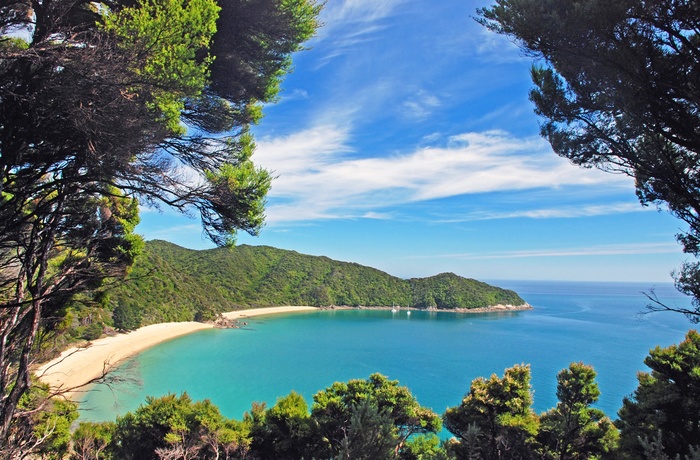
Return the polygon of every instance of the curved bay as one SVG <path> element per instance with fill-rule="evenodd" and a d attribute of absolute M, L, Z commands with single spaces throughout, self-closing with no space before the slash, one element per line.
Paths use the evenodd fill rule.
<path fill-rule="evenodd" d="M 94 386 L 81 405 L 81 420 L 111 420 L 142 403 L 147 395 L 155 396 L 186 391 L 195 399 L 208 398 L 218 405 L 224 415 L 239 419 L 254 401 L 274 404 L 277 398 L 295 390 L 310 402 L 313 394 L 334 382 L 365 377 L 379 371 L 409 387 L 420 403 L 442 413 L 447 407 L 458 404 L 474 377 L 502 374 L 504 369 L 518 363 L 531 363 L 536 411 L 543 411 L 555 405 L 556 373 L 573 361 L 582 361 L 595 367 L 602 393 L 598 406 L 614 419 L 623 398 L 636 388 L 636 371 L 645 369 L 642 360 L 655 345 L 667 346 L 681 341 L 691 324 L 680 315 L 669 314 L 639 315 L 648 301 L 641 292 L 650 290 L 650 285 L 626 283 L 589 283 L 499 282 L 501 286 L 514 289 L 536 309 L 532 311 L 483 314 L 414 311 L 358 310 L 321 311 L 252 318 L 243 329 L 207 330 L 161 344 L 125 363 L 118 372 L 126 381 L 118 384 Z M 655 288 L 660 297 L 676 303 L 690 303 L 668 284 Z"/>

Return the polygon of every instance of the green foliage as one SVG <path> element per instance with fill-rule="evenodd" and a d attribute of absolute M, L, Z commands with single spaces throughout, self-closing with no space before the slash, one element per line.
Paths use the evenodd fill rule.
<path fill-rule="evenodd" d="M 592 407 L 599 395 L 594 368 L 581 363 L 573 363 L 557 375 L 557 406 L 538 416 L 532 410 L 529 366 L 517 365 L 506 370 L 502 378 L 495 376 L 475 379 L 460 405 L 448 409 L 443 416 L 444 425 L 456 437 L 443 443 L 435 435 L 441 428 L 440 419 L 429 409 L 421 407 L 406 388 L 380 374 L 372 374 L 368 379 L 337 382 L 316 394 L 311 409 L 299 394 L 292 392 L 270 408 L 255 403 L 242 422 L 225 419 L 209 401 L 193 402 L 187 395 L 150 398 L 136 411 L 117 419 L 117 424 L 81 424 L 73 438 L 74 458 L 119 458 L 213 458 L 306 459 L 431 460 L 463 459 L 476 460 L 516 459 L 564 460 L 573 459 L 698 460 L 700 452 L 696 440 L 698 421 L 697 400 L 700 334 L 692 330 L 681 345 L 653 349 L 645 363 L 653 369 L 651 374 L 640 374 L 640 386 L 635 393 L 635 400 L 625 399 L 618 423 L 622 431 L 622 443 L 618 447 L 618 431 L 602 412 Z M 65 450 L 65 436 L 57 436 L 51 447 Z M 44 420 L 46 416 L 39 413 L 35 420 Z"/>
<path fill-rule="evenodd" d="M 558 374 L 557 396 L 559 401 L 556 407 L 540 416 L 540 427 L 537 438 L 542 447 L 543 458 L 548 459 L 573 460 L 583 460 L 591 458 L 599 458 L 609 454 L 617 447 L 618 433 L 610 419 L 602 411 L 589 407 L 596 402 L 600 393 L 595 379 L 596 374 L 593 368 L 582 363 L 572 363 L 569 368 L 563 370 Z"/>
<path fill-rule="evenodd" d="M 334 261 L 325 257 L 315 257 L 269 247 L 240 246 L 202 251 L 188 250 L 163 241 L 149 241 L 143 255 L 136 260 L 128 283 L 114 291 L 111 298 L 114 305 L 134 304 L 142 311 L 144 324 L 167 321 L 183 321 L 197 319 L 212 319 L 220 312 L 241 308 L 286 305 L 305 305 L 320 306 L 339 305 L 362 306 L 386 306 L 397 305 L 422 307 L 429 306 L 419 300 L 428 294 L 444 300 L 446 292 L 453 292 L 451 303 L 441 300 L 440 308 L 475 308 L 503 304 L 521 305 L 525 302 L 512 291 L 505 290 L 448 273 L 424 280 L 417 279 L 403 280 L 374 269 L 356 264 Z"/>
<path fill-rule="evenodd" d="M 253 166 L 250 159 L 254 146 L 248 128 L 261 118 L 260 101 L 271 101 L 289 64 L 290 54 L 315 32 L 320 7 L 306 0 L 120 0 L 100 3 L 87 0 L 6 1 L 0 9 L 0 165 L 0 247 L 0 408 L 0 444 L 4 443 L 17 403 L 29 386 L 30 351 L 47 352 L 35 339 L 46 338 L 59 345 L 58 334 L 78 320 L 79 336 L 92 339 L 109 320 L 106 315 L 83 315 L 82 308 L 105 279 L 115 280 L 124 275 L 144 243 L 132 231 L 138 220 L 138 198 L 144 206 L 164 205 L 184 213 L 199 214 L 206 234 L 218 245 L 228 244 L 239 229 L 254 234 L 262 228 L 264 198 L 270 183 L 270 174 Z M 115 320 L 119 328 L 128 329 L 138 325 L 135 302 L 116 301 Z M 181 315 L 177 304 L 164 315 L 211 318 L 212 309 L 191 307 L 191 311 Z"/>
<path fill-rule="evenodd" d="M 104 331 L 103 325 L 99 323 L 92 323 L 85 327 L 80 337 L 82 339 L 89 341 L 95 340 L 101 337 Z"/>
<path fill-rule="evenodd" d="M 533 458 L 534 437 L 537 432 L 539 420 L 532 410 L 532 394 L 530 384 L 530 366 L 517 365 L 506 370 L 503 377 L 499 378 L 494 374 L 487 380 L 479 377 L 473 381 L 470 389 L 459 406 L 448 408 L 443 417 L 445 427 L 456 436 L 458 442 L 451 446 L 458 459 L 478 458 L 491 459 Z"/>
<path fill-rule="evenodd" d="M 0 449 L 0 459 L 12 460 L 32 455 L 36 458 L 56 460 L 62 459 L 68 451 L 71 438 L 70 426 L 78 417 L 77 407 L 75 403 L 59 399 L 51 399 L 47 386 L 38 382 L 34 382 L 29 391 L 25 392 L 19 402 L 17 415 L 12 421 L 9 427 L 8 436 L 9 442 Z"/>
<path fill-rule="evenodd" d="M 406 440 L 414 434 L 439 432 L 441 425 L 439 417 L 429 409 L 421 407 L 407 389 L 379 374 L 374 374 L 366 380 L 352 380 L 346 383 L 337 382 L 314 396 L 314 401 L 310 414 L 303 398 L 294 392 L 278 400 L 273 408 L 267 409 L 262 405 L 254 404 L 251 412 L 246 414 L 245 421 L 251 428 L 251 453 L 257 458 L 292 459 L 311 458 L 376 460 L 402 458 L 404 454 L 409 455 Z M 436 446 L 421 448 L 415 442 L 412 452 L 436 452 L 441 449 Z"/>
<path fill-rule="evenodd" d="M 81 422 L 78 427 L 73 433 L 72 438 L 73 442 L 72 447 L 73 453 L 70 458 L 73 460 L 91 460 L 108 459 L 112 457 L 107 449 L 111 442 L 116 425 L 112 422 L 103 422 L 99 423 L 89 422 Z"/>
<path fill-rule="evenodd" d="M 209 184 L 212 191 L 212 213 L 203 213 L 204 222 L 212 227 L 230 235 L 225 242 L 227 247 L 232 247 L 235 242 L 234 236 L 236 228 L 246 230 L 251 234 L 257 235 L 264 222 L 264 213 L 265 197 L 270 188 L 272 178 L 268 171 L 255 167 L 251 161 L 245 160 L 237 163 L 224 163 L 217 171 L 206 171 L 205 177 Z M 232 207 L 237 210 L 235 214 L 229 215 L 223 210 Z"/>
<path fill-rule="evenodd" d="M 350 459 L 367 460 L 395 458 L 395 452 L 399 443 L 399 439 L 393 424 L 392 419 L 387 410 L 379 410 L 377 403 L 368 398 L 352 406 L 350 414 L 350 423 L 345 429 L 345 434 L 338 447 L 338 452 L 333 458 L 339 460 Z"/>
<path fill-rule="evenodd" d="M 515 292 L 494 287 L 482 282 L 471 279 L 465 279 L 451 273 L 444 273 L 432 277 L 420 279 L 411 279 L 410 281 L 413 297 L 413 305 L 419 308 L 453 309 L 458 308 L 470 309 L 498 305 L 521 305 L 525 303 Z"/>
<path fill-rule="evenodd" d="M 379 374 L 373 374 L 368 380 L 351 380 L 347 384 L 337 383 L 316 395 L 312 411 L 301 396 L 293 392 L 268 409 L 263 405 L 255 404 L 242 422 L 224 418 L 208 400 L 193 402 L 187 394 L 150 398 L 135 411 L 118 418 L 115 424 L 82 423 L 74 434 L 74 459 L 111 458 L 122 460 L 168 458 L 251 458 L 285 460 L 324 458 L 380 460 L 387 459 L 443 459 L 445 454 L 436 438 L 419 438 L 405 442 L 414 433 L 437 433 L 441 427 L 439 417 L 428 409 L 420 407 L 407 389 Z M 328 433 L 338 434 L 338 438 L 328 439 Z"/>
<path fill-rule="evenodd" d="M 137 329 L 141 326 L 142 318 L 142 313 L 140 307 L 136 304 L 132 302 L 125 302 L 117 305 L 112 314 L 114 327 L 118 330 L 123 331 L 129 331 Z"/>
<path fill-rule="evenodd" d="M 621 450 L 623 458 L 637 459 L 644 458 L 645 444 L 655 441 L 669 458 L 688 456 L 700 446 L 700 334 L 696 331 L 690 330 L 682 343 L 665 348 L 655 347 L 645 360 L 645 364 L 651 369 L 651 373 L 642 372 L 638 374 L 639 385 L 630 398 L 625 398 L 616 423 L 621 433 Z"/>
<path fill-rule="evenodd" d="M 450 458 L 438 436 L 434 434 L 416 436 L 409 439 L 406 443 L 399 458 L 402 460 L 447 460 Z"/>
<path fill-rule="evenodd" d="M 136 411 L 117 418 L 109 448 L 115 457 L 121 460 L 137 459 L 142 460 L 163 458 L 178 452 L 185 458 L 211 459 L 217 458 L 224 452 L 231 453 L 247 450 L 248 434 L 245 425 L 225 418 L 209 400 L 193 402 L 187 394 L 183 393 L 179 397 L 171 394 L 160 398 L 147 398 L 146 404 L 141 406 Z"/>
<path fill-rule="evenodd" d="M 147 103 L 172 135 L 182 135 L 186 131 L 180 124 L 180 116 L 185 107 L 184 98 L 199 96 L 207 81 L 210 59 L 207 53 L 210 41 L 215 31 L 219 8 L 213 0 L 139 0 L 137 4 L 107 15 L 103 21 L 104 30 L 118 38 L 121 47 L 127 52 L 139 55 L 142 60 L 133 71 L 139 79 L 150 87 L 150 99 Z M 144 96 L 135 92 L 133 96 Z M 202 52 L 207 57 L 201 58 Z"/>
<path fill-rule="evenodd" d="M 336 457 L 346 451 L 367 452 L 368 433 L 374 433 L 375 439 L 381 440 L 378 445 L 372 445 L 383 452 L 387 446 L 393 446 L 393 451 L 400 451 L 406 439 L 415 434 L 428 433 L 437 433 L 441 428 L 441 420 L 432 410 L 420 406 L 407 388 L 399 386 L 398 381 L 393 381 L 380 374 L 372 374 L 367 380 L 357 379 L 344 383 L 337 382 L 314 396 L 314 403 L 312 407 L 312 417 L 316 420 L 325 443 L 325 457 Z"/>
<path fill-rule="evenodd" d="M 217 26 L 217 32 L 212 45 L 212 52 L 217 58 L 211 66 L 212 76 L 211 89 L 240 107 L 243 95 L 250 93 L 251 99 L 263 102 L 271 102 L 278 93 L 282 76 L 290 70 L 290 53 L 300 50 L 300 44 L 311 38 L 320 25 L 317 19 L 323 4 L 310 0 L 228 0 L 219 4 L 222 8 Z"/>
<path fill-rule="evenodd" d="M 280 398 L 274 406 L 267 410 L 263 410 L 250 419 L 253 421 L 250 433 L 252 438 L 251 451 L 260 458 L 266 458 L 284 460 L 291 460 L 303 458 L 312 458 L 316 436 L 315 426 L 310 416 L 307 403 L 298 393 L 292 392 L 285 397 Z"/>
<path fill-rule="evenodd" d="M 310 412 L 305 400 L 294 391 L 270 408 L 255 403 L 241 422 L 227 419 L 208 401 L 193 402 L 187 395 L 151 398 L 134 412 L 117 419 L 116 424 L 81 424 L 73 436 L 73 458 L 89 459 L 96 458 L 209 458 L 290 459 L 444 460 L 451 459 L 490 460 L 504 459 L 575 460 L 631 459 L 638 460 L 699 460 L 700 452 L 697 442 L 698 412 L 698 370 L 700 366 L 700 334 L 691 330 L 682 344 L 652 350 L 645 363 L 652 368 L 651 374 L 640 373 L 640 385 L 632 399 L 625 399 L 618 423 L 622 433 L 622 443 L 618 445 L 618 430 L 600 410 L 593 408 L 600 394 L 593 367 L 575 362 L 557 374 L 557 406 L 538 416 L 533 412 L 529 366 L 519 365 L 506 369 L 502 379 L 497 376 L 475 379 L 460 405 L 448 409 L 443 416 L 445 427 L 456 436 L 442 444 L 436 435 L 441 429 L 440 418 L 429 409 L 420 406 L 408 389 L 380 374 L 372 374 L 368 379 L 337 382 L 316 394 Z M 71 405 L 64 410 L 59 404 L 48 412 L 64 414 L 55 436 L 40 448 L 65 452 L 67 427 L 74 418 L 75 408 Z M 39 412 L 33 418 L 39 423 L 26 425 L 33 436 L 44 428 L 52 415 Z M 44 391 L 22 400 L 26 407 L 37 407 L 46 395 Z"/>

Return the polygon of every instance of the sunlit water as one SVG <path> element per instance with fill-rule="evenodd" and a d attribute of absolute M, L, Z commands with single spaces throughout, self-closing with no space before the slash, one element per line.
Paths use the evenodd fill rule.
<path fill-rule="evenodd" d="M 249 319 L 247 328 L 207 330 L 170 341 L 148 350 L 123 365 L 119 372 L 128 380 L 120 385 L 97 385 L 88 393 L 82 406 L 81 420 L 113 420 L 115 416 L 137 408 L 148 395 L 156 396 L 186 391 L 195 399 L 211 399 L 227 417 L 240 419 L 254 401 L 274 404 L 277 398 L 295 390 L 311 403 L 313 394 L 337 381 L 368 377 L 371 373 L 379 372 L 409 387 L 421 404 L 441 413 L 448 407 L 458 405 L 474 377 L 502 374 L 504 369 L 518 363 L 531 363 L 536 411 L 543 411 L 555 405 L 556 373 L 575 360 L 595 366 L 602 394 L 598 406 L 614 419 L 623 399 L 636 388 L 636 372 L 646 369 L 642 360 L 654 346 L 678 343 L 692 326 L 682 315 L 669 313 L 639 316 L 648 301 L 642 292 L 654 287 L 649 284 L 520 282 L 502 281 L 494 284 L 515 290 L 536 308 L 532 311 L 485 314 L 461 314 L 444 312 L 398 311 L 345 310 L 287 314 Z M 688 306 L 690 301 L 676 292 L 671 285 L 656 286 L 656 293 L 670 304 Z"/>

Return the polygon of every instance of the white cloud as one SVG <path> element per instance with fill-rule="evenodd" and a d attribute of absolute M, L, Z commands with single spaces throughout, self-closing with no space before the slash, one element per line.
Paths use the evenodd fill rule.
<path fill-rule="evenodd" d="M 430 116 L 433 110 L 441 106 L 441 100 L 436 96 L 431 94 L 424 90 L 419 90 L 406 101 L 402 104 L 403 114 L 409 118 L 418 120 L 422 120 Z"/>
<path fill-rule="evenodd" d="M 279 138 L 265 137 L 257 141 L 257 148 L 254 158 L 257 163 L 287 177 L 298 175 L 312 176 L 336 161 L 340 161 L 340 155 L 352 151 L 348 144 L 348 130 L 337 126 L 329 125 L 321 125 L 310 129 Z M 285 179 L 275 181 L 284 184 Z"/>
<path fill-rule="evenodd" d="M 337 24 L 352 22 L 369 23 L 382 19 L 390 15 L 394 11 L 396 7 L 405 2 L 405 0 L 341 0 L 327 3 L 322 14 L 321 19 L 326 27 L 331 28 Z"/>
<path fill-rule="evenodd" d="M 603 245 L 587 247 L 532 250 L 487 253 L 481 254 L 466 253 L 435 255 L 428 256 L 431 258 L 441 258 L 469 260 L 507 259 L 538 258 L 596 256 L 641 255 L 679 253 L 680 249 L 677 244 L 667 243 L 643 243 L 637 244 Z M 424 258 L 422 256 L 411 258 Z"/>
<path fill-rule="evenodd" d="M 463 134 L 450 138 L 447 146 L 419 148 L 414 151 L 386 157 L 358 158 L 350 144 L 349 129 L 329 125 L 314 128 L 282 138 L 267 138 L 260 140 L 256 161 L 263 166 L 274 170 L 277 177 L 270 192 L 271 204 L 267 209 L 268 222 L 360 217 L 370 212 L 384 212 L 392 206 L 450 197 L 493 192 L 559 188 L 567 186 L 630 187 L 628 178 L 579 168 L 553 154 L 548 144 L 538 137 L 520 139 L 499 131 Z M 539 217 L 547 217 L 544 212 Z"/>
<path fill-rule="evenodd" d="M 492 64 L 504 64 L 527 61 L 531 61 L 530 57 L 525 56 L 524 52 L 510 39 L 504 36 L 491 31 L 484 27 L 480 27 L 477 33 L 470 38 L 472 45 L 471 49 L 475 50 L 477 56 Z"/>
<path fill-rule="evenodd" d="M 364 46 L 367 42 L 379 39 L 380 33 L 385 27 L 382 21 L 391 16 L 397 7 L 407 0 L 340 0 L 332 2 L 327 2 L 321 14 L 320 20 L 323 25 L 318 31 L 316 36 L 312 42 L 312 47 L 323 41 L 330 41 L 325 47 L 327 54 L 319 62 L 319 66 L 325 65 L 335 58 L 348 53 L 352 48 Z"/>
<path fill-rule="evenodd" d="M 276 105 L 287 102 L 305 99 L 308 99 L 309 95 L 307 91 L 303 89 L 297 88 L 286 94 L 283 90 L 280 96 L 280 100 L 276 102 Z"/>
<path fill-rule="evenodd" d="M 557 208 L 536 209 L 505 212 L 494 212 L 488 211 L 471 213 L 465 216 L 447 220 L 441 220 L 441 222 L 464 222 L 518 218 L 544 219 L 557 218 L 574 218 L 616 214 L 636 212 L 642 212 L 654 210 L 654 208 L 644 207 L 638 203 L 626 203 L 614 203 L 602 205 L 572 206 Z"/>
<path fill-rule="evenodd" d="M 393 214 L 389 213 L 369 212 L 368 212 L 361 217 L 368 219 L 383 220 L 389 220 L 393 218 Z"/>

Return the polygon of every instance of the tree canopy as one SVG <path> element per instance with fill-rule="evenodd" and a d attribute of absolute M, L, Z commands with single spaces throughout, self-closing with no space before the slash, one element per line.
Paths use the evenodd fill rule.
<path fill-rule="evenodd" d="M 514 39 L 527 53 L 539 59 L 531 72 L 535 86 L 529 95 L 542 119 L 541 133 L 550 143 L 555 152 L 576 164 L 629 175 L 635 179 L 637 196 L 643 205 L 654 204 L 667 207 L 671 213 L 688 224 L 688 230 L 677 236 L 685 252 L 697 257 L 700 253 L 700 91 L 696 80 L 700 69 L 700 6 L 694 1 L 662 0 L 658 1 L 628 0 L 611 1 L 599 0 L 496 0 L 496 5 L 478 10 L 478 21 L 491 30 Z M 681 311 L 693 322 L 700 321 L 700 264 L 696 261 L 685 263 L 675 276 L 678 289 L 694 298 L 693 308 L 680 310 L 655 302 L 651 308 Z"/>
<path fill-rule="evenodd" d="M 436 433 L 440 431 L 442 424 L 439 417 L 431 410 L 420 406 L 407 387 L 399 386 L 399 382 L 390 380 L 381 374 L 375 373 L 365 380 L 355 379 L 348 382 L 338 382 L 314 395 L 312 414 L 318 424 L 325 446 L 323 458 L 333 457 L 350 458 L 390 458 L 391 454 L 402 450 L 407 439 L 414 434 Z"/>
<path fill-rule="evenodd" d="M 255 235 L 263 226 L 265 196 L 271 184 L 271 174 L 253 165 L 251 158 L 255 145 L 248 128 L 261 118 L 261 103 L 273 101 L 284 73 L 290 69 L 290 54 L 315 33 L 320 6 L 312 0 L 114 0 L 98 4 L 85 0 L 21 0 L 2 3 L 0 10 L 0 443 L 4 438 L 18 400 L 30 385 L 28 368 L 38 331 L 77 294 L 97 290 L 105 278 L 122 276 L 143 244 L 132 232 L 137 219 L 138 205 L 165 206 L 201 216 L 204 233 L 220 246 L 231 242 L 239 229 Z"/>
<path fill-rule="evenodd" d="M 224 417 L 210 401 L 194 401 L 186 394 L 150 398 L 136 410 L 116 419 L 116 423 L 82 423 L 73 436 L 74 458 L 99 458 L 130 459 L 277 459 L 281 460 L 320 459 L 360 459 L 373 460 L 404 459 L 404 443 L 409 435 L 423 433 L 436 433 L 441 428 L 439 416 L 430 410 L 420 406 L 407 388 L 379 374 L 373 374 L 369 379 L 338 383 L 316 395 L 311 412 L 304 398 L 294 392 L 280 399 L 271 407 L 257 403 L 238 421 Z M 429 447 L 422 448 L 420 443 L 414 443 L 409 452 L 430 452 Z"/>
<path fill-rule="evenodd" d="M 617 445 L 618 433 L 612 422 L 601 410 L 591 407 L 598 399 L 600 391 L 595 381 L 596 373 L 592 367 L 581 363 L 571 363 L 568 369 L 562 370 L 557 376 L 557 392 L 558 402 L 556 407 L 541 415 L 537 439 L 541 447 L 543 458 L 565 460 L 581 460 L 604 457 L 614 451 Z"/>
<path fill-rule="evenodd" d="M 693 453 L 700 454 L 700 334 L 696 331 L 689 331 L 682 343 L 664 348 L 657 347 L 651 351 L 644 362 L 652 372 L 639 372 L 638 377 L 639 384 L 633 395 L 624 399 L 617 424 L 621 431 L 621 450 L 624 458 L 634 459 L 643 457 L 652 458 L 690 458 Z M 657 456 L 651 455 L 655 451 Z"/>
<path fill-rule="evenodd" d="M 471 458 L 498 459 L 528 458 L 538 426 L 538 420 L 532 409 L 533 398 L 530 383 L 531 376 L 529 366 L 517 365 L 506 370 L 503 377 L 499 378 L 494 374 L 489 379 L 479 378 L 473 381 L 469 390 L 459 406 L 448 408 L 444 415 L 445 427 L 456 436 L 457 442 L 451 447 L 459 459 Z"/>

